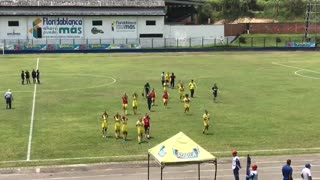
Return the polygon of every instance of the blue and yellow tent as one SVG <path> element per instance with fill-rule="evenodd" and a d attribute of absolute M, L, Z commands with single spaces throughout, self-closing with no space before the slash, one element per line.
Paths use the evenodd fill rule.
<path fill-rule="evenodd" d="M 182 132 L 179 132 L 179 133 L 170 138 L 154 147 L 148 150 L 148 180 L 150 175 L 149 174 L 150 170 L 149 166 L 150 164 L 150 158 L 151 156 L 160 164 L 161 168 L 161 180 L 162 180 L 162 176 L 163 168 L 167 165 L 187 164 L 188 163 L 194 164 L 198 164 L 198 179 L 200 179 L 200 163 L 213 163 L 215 166 L 215 172 L 214 179 L 216 179 L 217 173 L 217 161 L 216 157 L 204 149 L 187 136 Z"/>

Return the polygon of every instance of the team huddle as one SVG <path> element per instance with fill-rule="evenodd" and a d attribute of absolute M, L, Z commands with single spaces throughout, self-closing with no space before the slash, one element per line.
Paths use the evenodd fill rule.
<path fill-rule="evenodd" d="M 123 116 L 118 113 L 113 117 L 114 121 L 115 138 L 117 139 L 121 138 L 125 141 L 127 140 L 128 132 L 128 102 L 129 104 L 127 92 L 122 95 L 122 102 Z M 195 82 L 192 79 L 188 85 L 190 92 L 190 97 L 188 93 L 185 93 L 185 88 L 181 80 L 177 87 L 179 94 L 179 98 L 180 102 L 183 102 L 184 112 L 186 114 L 190 113 L 191 100 L 194 96 L 195 90 L 197 87 Z M 161 84 L 163 89 L 162 98 L 164 109 L 168 108 L 169 99 L 170 97 L 169 93 L 169 89 L 175 89 L 175 80 L 176 76 L 172 72 L 171 74 L 162 72 L 161 77 Z M 137 138 L 139 144 L 143 142 L 143 137 L 150 139 L 150 116 L 146 113 L 144 117 L 140 117 L 136 123 L 137 133 Z M 150 83 L 146 83 L 143 88 L 141 95 L 147 99 L 147 105 L 150 113 L 152 112 L 152 108 L 155 104 L 156 100 L 156 93 L 154 87 L 151 91 Z M 102 137 L 107 138 L 107 133 L 109 121 L 108 119 L 109 115 L 106 111 L 102 115 Z M 203 121 L 204 128 L 202 132 L 205 134 L 209 131 L 209 126 L 210 114 L 206 109 L 202 117 Z M 132 110 L 134 115 L 138 115 L 138 95 L 135 91 L 132 95 Z M 213 95 L 213 99 L 215 103 L 219 90 L 216 84 L 212 87 Z"/>

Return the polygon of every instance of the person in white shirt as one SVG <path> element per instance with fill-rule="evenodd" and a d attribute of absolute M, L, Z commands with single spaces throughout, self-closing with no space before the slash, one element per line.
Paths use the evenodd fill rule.
<path fill-rule="evenodd" d="M 247 175 L 246 180 L 258 180 L 258 177 L 257 166 L 255 163 L 253 166 L 252 164 L 251 170 L 249 175 Z"/>
<path fill-rule="evenodd" d="M 309 163 L 305 165 L 305 169 L 304 167 L 301 173 L 301 176 L 303 180 L 312 180 L 312 177 L 310 169 L 311 169 L 311 165 Z"/>
<path fill-rule="evenodd" d="M 9 88 L 8 90 L 5 94 L 4 97 L 6 101 L 6 109 L 11 109 L 11 105 L 13 100 L 13 96 L 11 91 Z"/>
<path fill-rule="evenodd" d="M 232 153 L 233 157 L 232 164 L 232 168 L 235 180 L 239 180 L 239 171 L 241 168 L 239 157 L 237 155 L 237 151 L 233 151 Z"/>

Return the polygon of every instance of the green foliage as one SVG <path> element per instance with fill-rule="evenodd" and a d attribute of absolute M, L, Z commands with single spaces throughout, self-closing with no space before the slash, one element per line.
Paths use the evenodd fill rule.
<path fill-rule="evenodd" d="M 242 36 L 239 37 L 239 42 L 243 44 L 246 44 L 246 38 Z"/>
<path fill-rule="evenodd" d="M 210 0 L 200 9 L 204 9 L 201 11 L 202 17 L 210 17 L 216 20 L 217 18 L 224 19 L 228 21 L 232 21 L 240 17 L 249 17 L 266 18 L 270 18 L 275 19 L 279 21 L 303 21 L 306 9 L 307 0 Z"/>

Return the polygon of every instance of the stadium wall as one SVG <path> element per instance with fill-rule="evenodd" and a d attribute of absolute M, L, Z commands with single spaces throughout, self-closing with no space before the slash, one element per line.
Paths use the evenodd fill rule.
<path fill-rule="evenodd" d="M 174 38 L 178 39 L 191 38 L 197 38 L 201 37 L 210 38 L 224 38 L 224 25 L 166 25 L 164 29 L 165 38 Z"/>
<path fill-rule="evenodd" d="M 164 16 L 37 16 L 0 16 L 0 23 L 1 28 L 0 35 L 0 39 L 25 39 L 40 40 L 38 41 L 49 39 L 102 39 L 125 38 L 135 38 L 152 36 L 156 34 L 158 36 L 163 36 L 164 28 Z"/>

